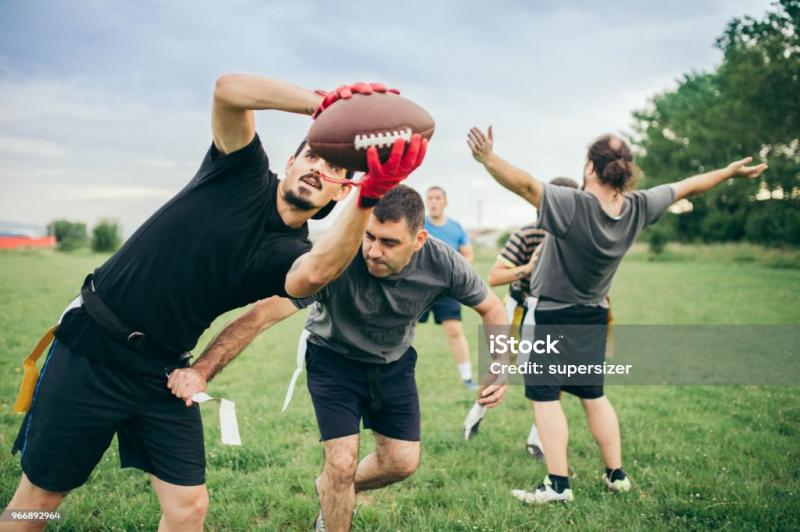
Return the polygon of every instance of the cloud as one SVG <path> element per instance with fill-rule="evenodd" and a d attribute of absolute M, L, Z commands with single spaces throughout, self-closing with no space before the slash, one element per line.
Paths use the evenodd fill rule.
<path fill-rule="evenodd" d="M 191 177 L 210 143 L 209 109 L 215 76 L 230 71 L 258 72 L 313 88 L 330 88 L 344 81 L 384 80 L 424 106 L 438 122 L 426 164 L 408 180 L 414 187 L 436 182 L 451 191 L 449 214 L 471 226 L 477 222 L 477 195 L 482 203 L 482 224 L 502 226 L 529 222 L 533 215 L 531 206 L 498 186 L 470 156 L 464 141 L 468 127 L 495 125 L 497 153 L 543 180 L 562 174 L 580 179 L 585 148 L 594 137 L 607 131 L 622 132 L 631 126 L 631 111 L 644 105 L 649 97 L 672 86 L 684 71 L 712 68 L 721 58 L 712 43 L 730 18 L 747 13 L 760 17 L 770 0 L 700 1 L 681 0 L 676 3 L 516 1 L 486 4 L 408 0 L 400 9 L 393 3 L 266 2 L 247 0 L 228 1 L 225 9 L 196 1 L 111 3 L 86 1 L 44 3 L 35 0 L 0 4 L 0 128 L 7 142 L 0 138 L 0 204 L 43 224 L 54 211 L 66 211 L 65 197 L 88 219 L 120 212 L 129 230 L 142 222 L 170 192 L 180 189 Z M 272 112 L 257 113 L 257 127 L 277 174 L 309 126 L 308 117 Z"/>
<path fill-rule="evenodd" d="M 0 157 L 17 157 L 34 158 L 57 159 L 63 158 L 66 153 L 64 147 L 54 142 L 45 141 L 37 139 L 0 135 Z"/>

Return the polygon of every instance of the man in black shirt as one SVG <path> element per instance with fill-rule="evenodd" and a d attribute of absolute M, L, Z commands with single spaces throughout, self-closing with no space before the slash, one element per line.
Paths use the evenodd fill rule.
<path fill-rule="evenodd" d="M 176 399 L 166 385 L 169 373 L 188 365 L 188 354 L 204 331 L 221 313 L 273 295 L 300 297 L 311 295 L 343 272 L 357 250 L 373 204 L 421 163 L 427 144 L 416 134 L 406 148 L 404 140 L 396 142 L 386 163 L 380 163 L 375 147 L 367 156 L 370 169 L 359 184 L 359 200 L 348 205 L 335 225 L 312 247 L 307 238 L 307 219 L 324 217 L 353 187 L 335 182 L 353 174 L 322 159 L 304 143 L 286 164 L 284 180 L 277 179 L 255 129 L 254 110 L 270 109 L 315 115 L 354 93 L 386 92 L 381 84 L 343 86 L 325 95 L 265 77 L 233 74 L 220 77 L 216 85 L 212 110 L 213 142 L 194 178 L 140 227 L 118 252 L 86 279 L 79 298 L 64 312 L 13 450 L 21 450 L 22 479 L 8 509 L 55 510 L 66 493 L 84 483 L 117 433 L 122 467 L 139 467 L 148 473 L 162 508 L 161 529 L 201 530 L 208 503 L 202 426 L 198 405 Z"/>

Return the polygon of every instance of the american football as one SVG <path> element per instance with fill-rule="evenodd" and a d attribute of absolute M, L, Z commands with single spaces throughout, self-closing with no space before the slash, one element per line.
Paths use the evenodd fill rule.
<path fill-rule="evenodd" d="M 366 152 L 370 146 L 377 146 L 382 162 L 386 159 L 395 140 L 401 138 L 408 141 L 414 133 L 419 133 L 423 138 L 431 139 L 435 126 L 434 120 L 425 110 L 415 103 L 394 93 L 374 93 L 369 95 L 355 94 L 350 98 L 338 101 L 320 114 L 309 131 L 307 139 L 309 144 L 320 156 L 334 164 L 350 169 L 362 171 L 367 171 Z"/>

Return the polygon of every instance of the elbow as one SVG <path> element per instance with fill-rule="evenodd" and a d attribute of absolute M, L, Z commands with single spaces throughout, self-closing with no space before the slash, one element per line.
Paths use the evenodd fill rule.
<path fill-rule="evenodd" d="M 306 282 L 312 288 L 312 292 L 316 292 L 335 279 L 339 276 L 340 272 L 336 270 L 319 268 L 309 273 L 306 278 Z"/>
<path fill-rule="evenodd" d="M 215 100 L 225 102 L 229 102 L 232 100 L 232 96 L 241 77 L 241 74 L 224 74 L 217 79 L 215 84 L 214 95 Z"/>

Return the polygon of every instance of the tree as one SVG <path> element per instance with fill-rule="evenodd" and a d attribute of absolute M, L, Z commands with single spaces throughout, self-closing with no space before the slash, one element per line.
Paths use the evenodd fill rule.
<path fill-rule="evenodd" d="M 110 219 L 101 219 L 94 227 L 92 231 L 92 237 L 91 246 L 93 251 L 98 252 L 111 252 L 115 251 L 119 248 L 121 241 L 119 223 Z"/>
<path fill-rule="evenodd" d="M 781 189 L 787 202 L 795 194 L 800 194 L 800 97 L 800 0 L 780 0 L 775 11 L 769 12 L 760 20 L 749 17 L 733 19 L 715 43 L 723 53 L 723 61 L 714 72 L 685 74 L 679 81 L 677 89 L 654 96 L 647 108 L 634 112 L 634 134 L 630 138 L 637 152 L 637 161 L 644 173 L 643 186 L 650 186 L 726 165 L 731 161 L 749 155 L 765 160 L 771 166 L 760 181 L 733 180 L 700 197 L 692 198 L 693 212 L 680 216 L 675 226 L 677 238 L 694 241 L 700 234 L 705 239 L 742 239 L 755 196 L 763 182 L 769 191 Z"/>
<path fill-rule="evenodd" d="M 86 245 L 88 238 L 86 224 L 81 222 L 75 222 L 63 219 L 52 220 L 48 226 L 48 234 L 54 236 L 57 242 L 57 249 L 63 251 L 71 251 L 77 249 Z"/>

